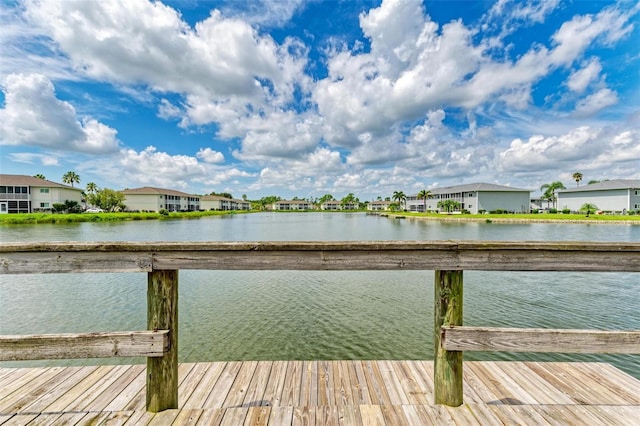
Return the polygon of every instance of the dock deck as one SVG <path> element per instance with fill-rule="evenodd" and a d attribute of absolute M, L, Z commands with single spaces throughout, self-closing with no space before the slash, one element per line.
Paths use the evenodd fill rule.
<path fill-rule="evenodd" d="M 464 362 L 464 404 L 456 408 L 433 404 L 433 361 L 246 361 L 229 362 L 186 363 L 179 365 L 179 408 L 154 414 L 145 411 L 145 365 L 23 368 L 0 368 L 0 425 L 48 424 L 173 425 L 192 424 L 215 425 L 395 425 L 466 424 L 496 425 L 513 424 L 637 425 L 640 420 L 640 381 L 608 364 L 597 363 L 531 362 Z"/>

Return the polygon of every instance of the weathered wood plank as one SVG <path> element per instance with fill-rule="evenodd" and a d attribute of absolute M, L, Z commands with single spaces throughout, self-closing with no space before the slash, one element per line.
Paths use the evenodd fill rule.
<path fill-rule="evenodd" d="M 0 274 L 44 273 L 150 271 L 154 269 L 279 270 L 437 270 L 590 271 L 640 272 L 640 243 L 543 242 L 473 241 L 369 241 L 363 242 L 136 242 L 0 243 Z"/>
<path fill-rule="evenodd" d="M 153 412 L 178 408 L 178 270 L 158 270 L 148 273 L 147 300 L 147 329 L 152 330 L 169 330 L 169 347 L 162 358 L 147 358 L 146 406 L 148 411 Z"/>
<path fill-rule="evenodd" d="M 168 330 L 151 331 L 98 332 L 94 333 L 29 335 L 0 335 L 0 361 L 59 359 L 122 357 L 161 357 L 168 350 L 169 344 Z"/>
<path fill-rule="evenodd" d="M 435 403 L 451 406 L 460 406 L 463 402 L 463 352 L 448 349 L 444 346 L 445 340 L 440 330 L 452 326 L 461 326 L 463 318 L 463 271 L 456 271 L 436 270 L 434 282 L 435 291 L 434 298 L 434 392 Z"/>
<path fill-rule="evenodd" d="M 459 351 L 495 351 L 518 352 L 549 352 L 572 353 L 615 353 L 640 354 L 640 331 L 555 329 L 526 328 L 501 328 L 479 327 L 445 326 L 440 330 L 443 337 L 443 345 L 446 350 Z"/>

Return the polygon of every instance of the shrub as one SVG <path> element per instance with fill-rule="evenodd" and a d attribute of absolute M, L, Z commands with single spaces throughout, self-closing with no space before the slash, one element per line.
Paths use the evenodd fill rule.
<path fill-rule="evenodd" d="M 564 208 L 562 211 L 563 214 L 570 214 L 571 212 L 572 211 L 568 208 Z"/>
<path fill-rule="evenodd" d="M 549 213 L 554 214 L 555 214 L 559 211 L 555 208 L 550 208 L 549 211 Z"/>
<path fill-rule="evenodd" d="M 164 209 L 161 209 L 159 212 L 159 214 L 164 216 L 168 216 L 169 214 L 168 210 Z"/>

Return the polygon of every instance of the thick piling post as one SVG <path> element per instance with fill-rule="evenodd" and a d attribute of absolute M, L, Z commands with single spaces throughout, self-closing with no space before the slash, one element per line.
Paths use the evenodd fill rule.
<path fill-rule="evenodd" d="M 156 412 L 178 408 L 178 270 L 160 270 L 148 272 L 147 315 L 147 325 L 149 330 L 169 330 L 170 347 L 163 357 L 153 358 L 147 358 L 146 403 L 147 412 Z"/>
<path fill-rule="evenodd" d="M 434 356 L 434 383 L 435 403 L 451 406 L 460 406 L 463 402 L 463 351 L 448 351 L 443 348 L 441 327 L 455 325 L 462 325 L 463 321 L 463 271 L 441 270 L 435 270 L 435 278 L 434 341 L 435 345 Z"/>

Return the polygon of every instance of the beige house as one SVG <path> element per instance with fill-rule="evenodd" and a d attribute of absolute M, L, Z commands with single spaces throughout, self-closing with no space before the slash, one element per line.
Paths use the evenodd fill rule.
<path fill-rule="evenodd" d="M 305 200 L 282 200 L 274 203 L 273 206 L 273 210 L 310 210 L 314 209 L 313 204 Z"/>
<path fill-rule="evenodd" d="M 320 205 L 320 209 L 323 210 L 327 211 L 336 210 L 341 210 L 341 202 L 336 200 L 329 200 L 331 201 L 326 201 Z"/>
<path fill-rule="evenodd" d="M 208 195 L 200 197 L 200 205 L 201 209 L 206 210 L 228 211 L 229 210 L 250 210 L 251 206 L 249 202 L 244 200 L 232 199 L 215 195 Z"/>
<path fill-rule="evenodd" d="M 125 203 L 127 211 L 149 211 L 158 212 L 163 209 L 170 212 L 181 211 L 196 211 L 200 210 L 200 197 L 195 195 L 169 189 L 150 187 L 142 187 L 140 188 L 128 189 L 119 192 L 125 195 Z"/>
<path fill-rule="evenodd" d="M 53 204 L 60 203 L 67 201 L 74 201 L 81 204 L 82 200 L 82 189 L 61 184 L 47 180 L 25 175 L 18 175 L 0 174 L 0 213 L 17 213 L 48 212 L 52 210 Z"/>
<path fill-rule="evenodd" d="M 367 204 L 367 210 L 372 211 L 385 211 L 389 210 L 390 206 L 393 203 L 390 201 L 372 201 Z"/>

